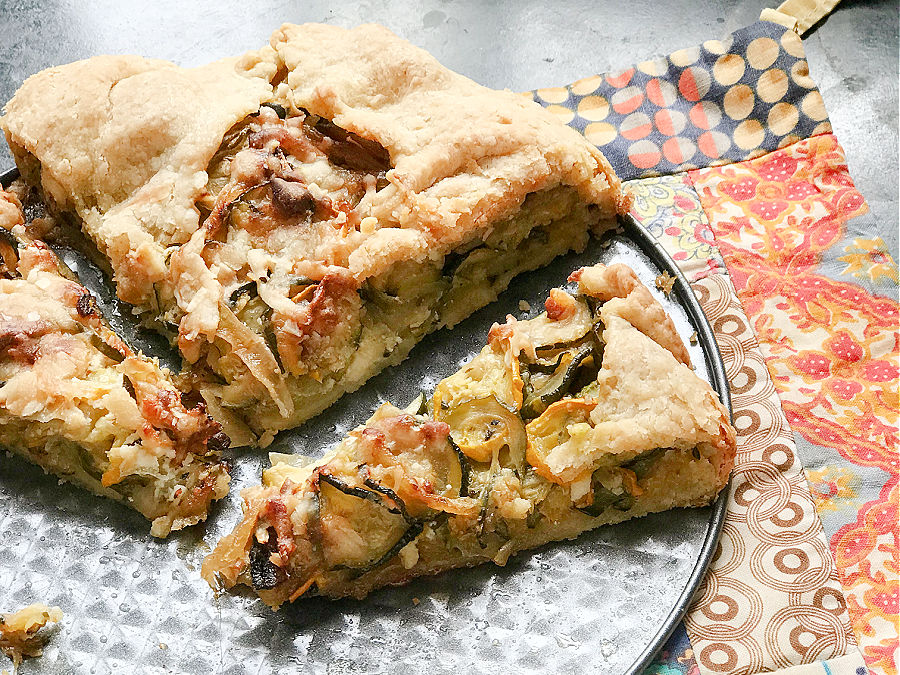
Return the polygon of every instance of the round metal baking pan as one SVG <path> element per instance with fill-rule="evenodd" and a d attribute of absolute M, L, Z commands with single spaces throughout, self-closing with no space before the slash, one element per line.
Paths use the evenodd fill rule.
<path fill-rule="evenodd" d="M 123 507 L 58 482 L 16 457 L 0 456 L 0 608 L 14 608 L 37 600 L 61 606 L 66 616 L 41 658 L 24 663 L 20 673 L 90 672 L 205 673 L 329 672 L 490 673 L 505 668 L 524 673 L 642 673 L 685 613 L 714 553 L 724 519 L 728 488 L 709 508 L 672 511 L 605 528 L 514 557 L 504 569 L 488 565 L 415 581 L 407 586 L 377 591 L 364 601 L 307 599 L 273 613 L 248 592 L 214 597 L 199 577 L 201 557 L 240 517 L 239 489 L 259 482 L 260 470 L 269 464 L 263 451 L 236 452 L 231 495 L 211 515 L 210 522 L 158 542 L 149 536 L 146 522 Z M 548 290 L 564 283 L 571 270 L 597 262 L 623 262 L 632 266 L 673 318 L 699 375 L 707 379 L 728 407 L 730 400 L 725 370 L 709 324 L 687 282 L 670 257 L 644 228 L 629 216 L 621 219 L 617 231 L 590 243 L 586 251 L 561 257 L 544 269 L 519 276 L 499 299 L 457 326 L 428 335 L 403 364 L 390 368 L 313 420 L 278 437 L 270 450 L 318 455 L 367 417 L 382 400 L 404 405 L 421 390 L 427 391 L 482 347 L 489 325 L 509 313 L 522 318 L 540 313 Z M 125 307 L 116 302 L 107 278 L 82 254 L 64 246 L 55 248 L 91 290 L 114 327 L 136 347 L 173 365 L 178 361 L 160 340 L 136 328 Z M 654 278 L 663 270 L 676 279 L 668 298 L 654 288 Z M 4 187 L 17 176 L 15 171 L 0 175 Z"/>

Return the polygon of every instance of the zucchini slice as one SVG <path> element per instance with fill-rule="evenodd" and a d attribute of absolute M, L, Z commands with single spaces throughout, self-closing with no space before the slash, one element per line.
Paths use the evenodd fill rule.
<path fill-rule="evenodd" d="M 471 468 L 465 455 L 460 448 L 454 441 L 452 437 L 448 436 L 448 441 L 455 453 L 460 467 L 460 472 L 458 496 L 467 496 L 468 494 Z M 524 459 L 524 450 L 523 457 Z"/>
<path fill-rule="evenodd" d="M 18 250 L 20 243 L 16 237 L 7 229 L 0 227 L 0 278 L 14 278 L 18 260 Z"/>
<path fill-rule="evenodd" d="M 591 484 L 593 497 L 591 504 L 585 507 L 579 508 L 582 512 L 595 517 L 600 515 L 609 508 L 625 511 L 633 507 L 635 503 L 635 496 L 628 490 L 620 494 L 615 493 L 604 487 L 600 482 L 598 477 L 601 469 L 592 475 Z M 656 448 L 642 453 L 620 467 L 633 473 L 635 481 L 642 479 L 648 474 L 653 464 L 662 457 L 666 450 L 665 448 Z M 632 491 L 636 490 L 639 495 L 641 489 L 632 487 Z"/>
<path fill-rule="evenodd" d="M 490 462 L 495 455 L 499 456 L 501 449 L 508 446 L 510 463 L 520 472 L 524 470 L 527 441 L 524 424 L 520 417 L 497 400 L 494 395 L 468 400 L 446 411 L 438 409 L 435 412 L 438 419 L 448 424 L 452 440 L 465 456 L 479 462 Z"/>
<path fill-rule="evenodd" d="M 268 534 L 269 538 L 266 544 L 255 541 L 249 553 L 251 582 L 255 590 L 268 590 L 273 588 L 283 581 L 287 576 L 283 569 L 276 565 L 269 558 L 277 549 L 270 545 L 276 538 L 275 528 L 269 528 Z"/>
<path fill-rule="evenodd" d="M 258 294 L 256 281 L 249 281 L 235 288 L 229 296 L 229 302 L 232 307 L 236 304 L 242 295 L 246 295 L 250 298 L 257 297 Z"/>
<path fill-rule="evenodd" d="M 390 512 L 402 515 L 407 522 L 412 522 L 413 519 L 410 517 L 404 503 L 396 493 L 391 489 L 378 483 L 370 478 L 366 477 L 364 481 L 365 485 L 372 490 L 381 494 L 388 498 L 389 502 L 386 506 Z"/>
<path fill-rule="evenodd" d="M 568 393 L 583 362 L 594 353 L 594 347 L 592 343 L 583 345 L 560 353 L 551 373 L 546 378 L 534 373 L 548 370 L 546 365 L 538 363 L 524 366 L 529 374 L 526 380 L 526 391 L 521 413 L 524 419 L 532 419 L 538 416 L 543 412 L 553 403 L 559 400 Z"/>
<path fill-rule="evenodd" d="M 388 507 L 384 501 L 382 492 L 349 485 L 333 475 L 322 472 L 318 476 L 319 492 L 319 521 L 322 549 L 326 565 L 332 569 L 349 569 L 361 572 L 372 568 L 386 561 L 400 550 L 397 546 L 402 542 L 405 547 L 423 528 L 422 523 L 410 523 L 403 513 Z"/>
<path fill-rule="evenodd" d="M 420 392 L 407 406 L 404 411 L 412 415 L 422 415 L 426 413 L 428 400 L 424 392 Z"/>
<path fill-rule="evenodd" d="M 635 504 L 635 497 L 627 492 L 620 494 L 616 494 L 604 487 L 592 477 L 592 481 L 593 499 L 590 505 L 577 509 L 590 516 L 597 517 L 603 514 L 607 509 L 612 508 L 623 511 L 630 509 Z"/>
<path fill-rule="evenodd" d="M 666 448 L 657 448 L 644 452 L 623 466 L 634 472 L 637 479 L 639 480 L 643 478 L 649 473 L 650 469 L 655 462 L 661 458 L 666 451 Z"/>
<path fill-rule="evenodd" d="M 446 512 L 459 515 L 474 513 L 477 504 L 468 496 L 468 462 L 453 443 L 446 425 L 429 419 L 410 415 L 394 408 L 400 414 L 386 417 L 371 426 L 358 438 L 359 458 L 365 466 L 365 476 L 394 491 L 405 504 L 411 516 L 415 518 L 433 518 L 436 512 Z M 385 440 L 394 438 L 397 442 Z"/>

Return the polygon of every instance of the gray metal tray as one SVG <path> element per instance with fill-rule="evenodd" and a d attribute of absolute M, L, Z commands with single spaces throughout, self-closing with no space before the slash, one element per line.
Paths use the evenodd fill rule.
<path fill-rule="evenodd" d="M 672 511 L 593 531 L 573 541 L 554 544 L 515 557 L 503 568 L 491 565 L 451 572 L 371 594 L 365 601 L 308 599 L 272 612 L 248 591 L 215 597 L 198 575 L 203 556 L 240 518 L 239 489 L 259 482 L 267 451 L 235 451 L 231 495 L 212 511 L 209 522 L 161 541 L 148 536 L 149 523 L 122 506 L 59 482 L 15 456 L 0 452 L 0 606 L 4 611 L 37 601 L 60 606 L 66 614 L 41 658 L 24 663 L 19 673 L 429 673 L 641 673 L 682 617 L 712 556 L 724 518 L 727 489 L 711 508 Z M 549 289 L 562 284 L 573 269 L 597 262 L 624 262 L 632 267 L 668 310 L 689 350 L 698 374 L 709 381 L 728 406 L 727 378 L 712 332 L 689 286 L 669 256 L 631 217 L 623 219 L 619 231 L 590 243 L 584 254 L 564 256 L 543 270 L 520 276 L 500 298 L 453 329 L 429 335 L 401 365 L 389 369 L 309 423 L 280 435 L 268 450 L 320 455 L 386 400 L 403 405 L 453 371 L 482 348 L 489 326 L 509 313 L 521 318 L 538 314 Z M 178 361 L 159 339 L 135 328 L 98 269 L 73 250 L 59 249 L 61 255 L 99 299 L 104 312 L 133 345 L 174 365 Z M 663 270 L 677 278 L 671 299 L 656 291 L 653 278 Z M 530 313 L 518 310 L 521 298 L 531 303 Z M 15 171 L 1 175 L 4 186 L 15 177 Z M 696 331 L 699 344 L 689 345 L 689 337 Z"/>

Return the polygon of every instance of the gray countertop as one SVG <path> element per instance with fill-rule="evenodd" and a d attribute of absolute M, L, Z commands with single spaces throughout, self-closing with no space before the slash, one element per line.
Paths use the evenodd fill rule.
<path fill-rule="evenodd" d="M 185 66 L 198 65 L 212 59 L 259 47 L 281 22 L 321 21 L 347 26 L 367 22 L 379 22 L 432 53 L 446 65 L 488 86 L 521 90 L 564 84 L 585 76 L 627 66 L 631 63 L 724 35 L 756 20 L 762 8 L 778 2 L 711 0 L 632 0 L 626 3 L 598 0 L 511 0 L 507 2 L 480 2 L 476 0 L 423 0 L 419 2 L 350 0 L 343 2 L 258 0 L 251 4 L 220 0 L 213 2 L 111 0 L 49 3 L 36 0 L 0 0 L 0 101 L 8 100 L 25 77 L 43 68 L 102 53 L 134 53 L 171 60 Z M 805 39 L 811 73 L 823 95 L 836 134 L 847 153 L 851 173 L 884 231 L 891 232 L 895 251 L 898 213 L 898 15 L 897 0 L 847 0 Z M 0 151 L 0 169 L 13 166 L 5 146 Z"/>

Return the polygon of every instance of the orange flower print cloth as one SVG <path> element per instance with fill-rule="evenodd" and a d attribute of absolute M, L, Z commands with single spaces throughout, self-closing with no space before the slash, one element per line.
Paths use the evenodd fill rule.
<path fill-rule="evenodd" d="M 695 170 L 689 173 L 747 317 L 751 320 L 787 419 L 795 433 L 819 513 L 828 532 L 857 637 L 870 669 L 896 674 L 898 607 L 898 424 L 900 372 L 898 365 L 898 303 L 896 299 L 896 264 L 879 237 L 856 238 L 849 224 L 867 213 L 866 204 L 849 177 L 843 152 L 833 134 L 810 138 L 759 158 L 726 167 Z"/>

